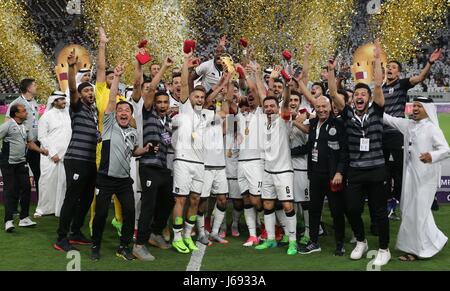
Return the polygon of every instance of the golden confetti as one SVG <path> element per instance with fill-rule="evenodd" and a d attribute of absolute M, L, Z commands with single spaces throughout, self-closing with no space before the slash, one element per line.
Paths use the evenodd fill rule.
<path fill-rule="evenodd" d="M 56 88 L 57 84 L 52 72 L 51 63 L 42 51 L 36 42 L 38 39 L 35 33 L 29 29 L 30 25 L 26 20 L 30 18 L 26 11 L 18 1 L 12 0 L 2 0 L 0 3 L 0 33 L 0 64 L 11 77 L 17 82 L 24 78 L 31 78 L 35 79 L 38 87 L 38 96 L 36 96 L 39 101 L 44 102 L 51 93 Z"/>
<path fill-rule="evenodd" d="M 107 46 L 107 61 L 111 67 L 124 59 L 127 63 L 125 68 L 124 81 L 130 85 L 133 80 L 133 76 L 135 56 L 138 42 L 142 39 L 146 39 L 149 41 L 148 48 L 154 62 L 161 64 L 165 57 L 170 55 L 176 61 L 181 64 L 182 52 L 182 47 L 184 36 L 184 19 L 179 10 L 176 0 L 165 1 L 161 0 L 146 1 L 138 0 L 117 1 L 109 0 L 85 0 L 84 9 L 88 19 L 87 24 L 88 29 L 91 33 L 94 43 L 98 46 L 98 40 L 96 28 L 103 25 L 110 40 Z"/>
<path fill-rule="evenodd" d="M 200 39 L 211 29 L 227 35 L 230 42 L 231 52 L 238 55 L 241 49 L 238 45 L 240 37 L 244 37 L 249 40 L 250 45 L 254 50 L 255 59 L 264 65 L 280 64 L 282 51 L 287 49 L 294 53 L 294 57 L 298 62 L 303 63 L 303 46 L 307 43 L 314 43 L 314 48 L 310 57 L 311 67 L 311 78 L 318 78 L 321 65 L 325 63 L 329 55 L 336 50 L 339 39 L 347 34 L 351 26 L 351 16 L 355 13 L 354 0 L 339 0 L 335 1 L 323 0 L 294 2 L 287 0 L 253 0 L 249 1 L 235 0 L 229 0 L 225 2 L 209 0 L 204 1 L 196 0 L 180 0 L 181 9 L 188 20 L 188 24 L 195 36 Z"/>
<path fill-rule="evenodd" d="M 431 41 L 435 32 L 443 28 L 445 19 L 449 12 L 450 2 L 447 0 L 391 0 L 383 3 L 381 7 L 381 13 L 373 16 L 369 22 L 372 35 L 380 37 L 383 47 L 388 55 L 389 59 L 394 59 L 402 62 L 407 61 L 416 55 L 416 51 Z"/>

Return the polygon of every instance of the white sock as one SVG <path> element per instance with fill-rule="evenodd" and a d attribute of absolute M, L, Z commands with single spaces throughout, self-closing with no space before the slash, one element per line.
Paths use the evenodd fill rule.
<path fill-rule="evenodd" d="M 244 217 L 249 231 L 249 235 L 252 236 L 256 236 L 256 212 L 254 207 L 248 209 L 244 209 Z"/>
<path fill-rule="evenodd" d="M 239 211 L 235 209 L 233 209 L 233 220 L 232 224 L 235 226 L 238 226 L 239 224 L 239 222 L 242 212 L 241 210 Z"/>
<path fill-rule="evenodd" d="M 296 241 L 296 231 L 297 219 L 296 215 L 294 215 L 290 217 L 288 216 L 286 216 L 286 223 L 288 232 L 285 234 L 288 234 L 290 243 L 292 241 Z"/>
<path fill-rule="evenodd" d="M 185 223 L 184 230 L 184 238 L 190 238 L 191 236 L 192 230 L 194 226 L 194 224 L 191 224 L 186 221 Z"/>
<path fill-rule="evenodd" d="M 309 210 L 304 210 L 303 212 L 304 224 L 305 230 L 304 235 L 308 237 L 310 237 L 309 232 Z"/>
<path fill-rule="evenodd" d="M 182 239 L 182 238 L 181 234 L 183 229 L 182 228 L 178 229 L 173 228 L 174 238 L 173 240 L 176 241 Z"/>
<path fill-rule="evenodd" d="M 267 239 L 270 240 L 275 240 L 275 227 L 276 217 L 274 212 L 268 215 L 264 215 L 264 219 L 265 227 L 267 234 Z"/>
<path fill-rule="evenodd" d="M 197 219 L 196 223 L 198 231 L 198 237 L 205 236 L 205 227 L 204 229 L 205 223 L 205 217 L 206 216 L 202 215 L 203 216 L 197 215 Z"/>
<path fill-rule="evenodd" d="M 284 210 L 276 210 L 276 217 L 278 220 L 278 221 L 284 232 L 284 234 L 288 234 L 287 222 L 287 218 Z"/>
<path fill-rule="evenodd" d="M 215 213 L 213 226 L 212 229 L 212 235 L 218 235 L 219 230 L 223 221 L 224 221 L 225 215 L 225 211 L 222 211 L 217 208 L 217 204 L 214 211 L 214 213 Z"/>

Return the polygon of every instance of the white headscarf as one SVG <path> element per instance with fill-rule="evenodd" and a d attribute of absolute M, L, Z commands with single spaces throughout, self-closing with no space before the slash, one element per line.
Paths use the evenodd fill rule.
<path fill-rule="evenodd" d="M 60 91 L 54 91 L 49 97 L 47 102 L 46 111 L 47 111 L 54 107 L 53 106 L 54 101 L 61 98 L 65 98 L 67 97 L 65 93 Z"/>
<path fill-rule="evenodd" d="M 86 68 L 82 68 L 84 69 L 81 69 L 77 72 L 76 77 L 76 86 L 79 87 L 77 86 L 83 82 L 81 80 L 86 73 L 91 73 L 91 70 Z M 88 83 L 90 81 L 89 79 Z"/>
<path fill-rule="evenodd" d="M 424 97 L 418 97 L 414 98 L 414 101 L 422 103 L 421 104 L 424 108 L 431 122 L 438 128 L 440 128 L 438 120 L 436 107 L 432 99 Z"/>

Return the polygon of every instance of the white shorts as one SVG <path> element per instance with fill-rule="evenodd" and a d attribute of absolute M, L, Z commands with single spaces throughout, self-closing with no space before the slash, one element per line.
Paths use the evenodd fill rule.
<path fill-rule="evenodd" d="M 228 185 L 225 168 L 223 169 L 205 169 L 203 179 L 203 185 L 201 194 L 201 198 L 205 198 L 210 197 L 211 194 L 215 195 L 222 194 L 228 194 Z"/>
<path fill-rule="evenodd" d="M 264 160 L 253 160 L 251 161 L 238 161 L 238 180 L 239 190 L 241 194 L 245 193 L 248 190 L 251 195 L 260 196 L 262 192 L 263 177 L 264 169 Z"/>
<path fill-rule="evenodd" d="M 276 174 L 274 173 L 269 173 L 265 171 L 264 172 L 263 186 L 262 193 L 262 199 L 274 200 L 277 199 L 280 201 L 294 201 L 293 188 L 293 182 L 294 174 L 291 172 L 285 172 Z"/>
<path fill-rule="evenodd" d="M 294 201 L 297 202 L 305 202 L 310 201 L 309 188 L 309 182 L 308 175 L 306 170 L 304 171 L 294 170 L 294 179 L 293 183 L 294 195 Z"/>
<path fill-rule="evenodd" d="M 173 194 L 185 196 L 190 194 L 190 192 L 201 194 L 203 185 L 204 173 L 204 165 L 202 164 L 183 161 L 175 160 L 173 164 L 174 169 Z"/>
<path fill-rule="evenodd" d="M 237 178 L 228 178 L 229 197 L 229 198 L 234 199 L 243 199 L 243 198 L 240 191 L 238 182 Z"/>

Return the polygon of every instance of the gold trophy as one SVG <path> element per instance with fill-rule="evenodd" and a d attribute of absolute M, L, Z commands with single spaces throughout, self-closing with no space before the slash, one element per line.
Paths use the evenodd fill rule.
<path fill-rule="evenodd" d="M 221 57 L 225 71 L 231 74 L 232 78 L 233 81 L 237 81 L 239 79 L 239 75 L 235 68 L 233 59 L 232 58 L 229 54 L 222 54 Z"/>
<path fill-rule="evenodd" d="M 353 77 L 353 81 L 356 83 L 364 83 L 370 85 L 373 81 L 373 66 L 375 58 L 374 57 L 374 50 L 375 46 L 372 42 L 359 47 L 354 53 L 353 58 L 353 63 L 351 69 Z M 387 55 L 383 49 L 381 52 L 381 60 L 384 71 L 386 71 L 387 61 Z"/>
<path fill-rule="evenodd" d="M 68 69 L 67 58 L 74 48 L 75 50 L 75 54 L 78 58 L 78 61 L 76 65 L 76 70 L 85 69 L 91 69 L 92 67 L 88 50 L 82 46 L 77 44 L 71 44 L 64 47 L 59 53 L 57 59 L 57 64 L 55 67 L 56 76 L 57 76 L 61 92 L 66 92 L 68 85 Z"/>

